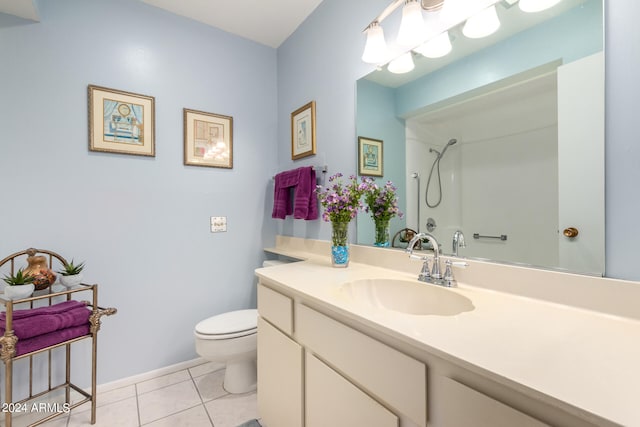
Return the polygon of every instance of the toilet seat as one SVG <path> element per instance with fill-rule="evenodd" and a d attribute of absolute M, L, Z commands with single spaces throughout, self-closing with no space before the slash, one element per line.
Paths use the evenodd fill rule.
<path fill-rule="evenodd" d="M 225 313 L 208 318 L 198 323 L 195 327 L 195 335 L 201 339 L 220 340 L 241 337 L 257 333 L 257 319 L 258 313 L 256 309 L 249 309 L 245 310 L 239 310 Z"/>

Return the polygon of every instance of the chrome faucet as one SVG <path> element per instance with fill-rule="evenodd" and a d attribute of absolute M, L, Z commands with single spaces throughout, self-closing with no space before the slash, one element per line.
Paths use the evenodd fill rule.
<path fill-rule="evenodd" d="M 410 258 L 417 259 L 424 261 L 422 270 L 418 278 L 421 281 L 431 283 L 435 283 L 442 280 L 441 269 L 440 271 L 439 249 L 439 245 L 433 234 L 421 232 L 415 235 L 408 244 L 407 249 Z M 429 271 L 428 260 L 427 256 L 414 255 L 413 252 L 415 244 L 425 238 L 432 245 L 434 254 L 433 259 L 433 263 L 431 271 Z"/>
<path fill-rule="evenodd" d="M 453 275 L 452 266 L 463 267 L 467 266 L 467 262 L 453 262 L 450 260 L 446 260 L 446 270 L 444 276 L 441 274 L 439 245 L 434 236 L 428 233 L 417 233 L 408 244 L 406 251 L 409 253 L 409 257 L 413 259 L 418 259 L 423 261 L 423 266 L 421 272 L 419 273 L 418 280 L 423 282 L 435 284 L 447 287 L 456 287 L 457 283 Z M 434 254 L 433 259 L 433 264 L 430 272 L 429 268 L 429 258 L 426 256 L 421 256 L 413 254 L 414 247 L 418 241 L 425 239 L 432 245 Z"/>
<path fill-rule="evenodd" d="M 457 230 L 453 235 L 452 250 L 454 256 L 458 256 L 459 248 L 465 248 L 466 246 L 463 232 L 461 230 Z"/>

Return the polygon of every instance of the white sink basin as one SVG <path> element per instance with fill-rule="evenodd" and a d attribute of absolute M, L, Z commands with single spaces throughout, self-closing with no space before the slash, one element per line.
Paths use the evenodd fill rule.
<path fill-rule="evenodd" d="M 414 281 L 391 279 L 362 279 L 344 283 L 340 290 L 346 298 L 351 300 L 356 304 L 363 304 L 371 307 L 389 310 L 414 315 L 429 315 L 450 316 L 473 310 L 474 307 L 470 299 L 449 289 L 435 285 Z"/>

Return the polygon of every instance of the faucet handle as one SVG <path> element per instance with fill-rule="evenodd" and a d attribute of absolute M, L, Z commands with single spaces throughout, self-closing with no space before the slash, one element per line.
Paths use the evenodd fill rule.
<path fill-rule="evenodd" d="M 466 268 L 469 264 L 465 262 L 453 262 L 450 260 L 446 260 L 445 264 L 446 266 L 444 275 L 443 279 L 445 282 L 445 286 L 449 287 L 453 287 L 457 286 L 457 282 L 453 275 L 452 266 L 463 268 Z"/>
<path fill-rule="evenodd" d="M 431 276 L 429 265 L 429 259 L 425 256 L 421 259 L 424 261 L 420 274 L 419 272 L 418 280 L 422 281 L 426 281 L 425 282 L 430 280 Z"/>
<path fill-rule="evenodd" d="M 463 261 L 458 261 L 454 262 L 450 260 L 448 260 L 447 259 L 446 264 L 455 267 L 461 268 L 465 268 L 470 265 L 467 262 Z"/>

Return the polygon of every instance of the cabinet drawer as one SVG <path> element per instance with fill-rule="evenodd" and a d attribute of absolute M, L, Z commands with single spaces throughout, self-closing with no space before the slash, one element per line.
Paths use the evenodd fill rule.
<path fill-rule="evenodd" d="M 260 315 L 282 331 L 290 336 L 293 332 L 293 301 L 292 299 L 259 283 L 257 291 L 258 309 Z"/>
<path fill-rule="evenodd" d="M 296 336 L 301 344 L 312 351 L 347 378 L 376 398 L 422 427 L 426 426 L 427 410 L 426 395 L 427 391 L 426 384 L 427 377 L 426 366 L 422 363 L 384 344 L 314 310 L 299 304 L 296 308 Z"/>
<path fill-rule="evenodd" d="M 306 422 L 305 427 L 352 427 L 356 426 L 377 427 L 397 427 L 399 423 L 399 418 L 311 354 L 306 353 L 306 410 L 305 414 Z"/>

